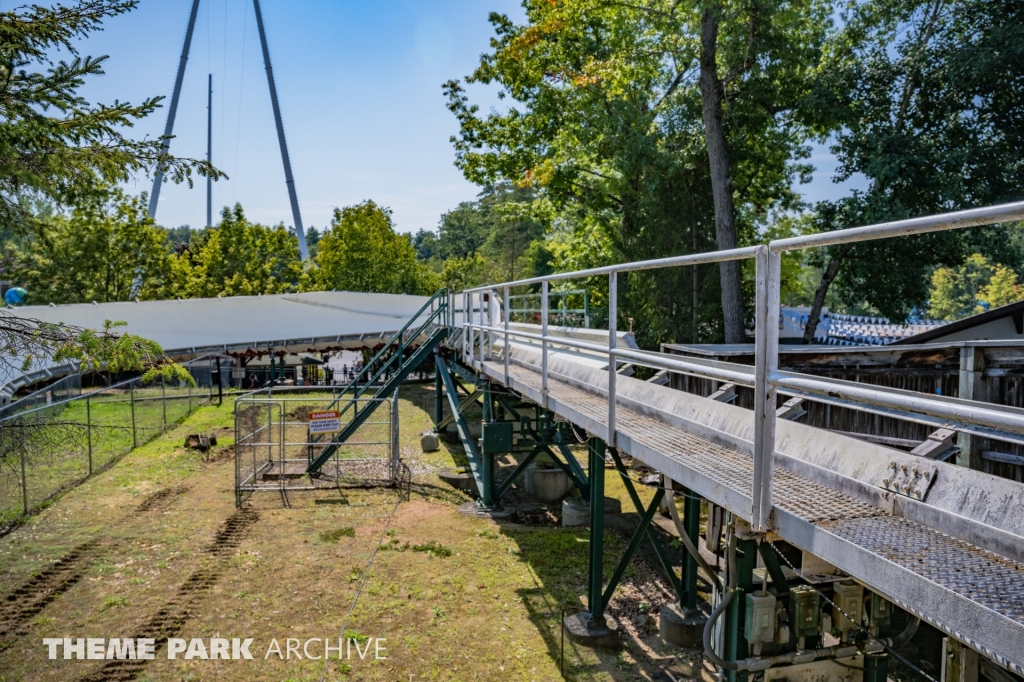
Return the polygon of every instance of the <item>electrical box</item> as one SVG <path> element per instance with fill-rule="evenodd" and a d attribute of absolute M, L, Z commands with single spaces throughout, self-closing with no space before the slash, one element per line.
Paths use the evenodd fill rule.
<path fill-rule="evenodd" d="M 863 619 L 863 602 L 864 590 L 862 586 L 851 581 L 845 581 L 834 584 L 834 596 L 833 600 L 838 609 L 833 609 L 833 619 L 837 628 L 842 635 L 842 639 L 846 642 L 846 636 L 849 631 L 860 627 Z"/>
<path fill-rule="evenodd" d="M 873 630 L 877 634 L 881 630 L 889 626 L 892 611 L 890 602 L 885 599 L 876 593 L 871 593 L 869 605 L 869 623 Z"/>
<path fill-rule="evenodd" d="M 819 635 L 820 607 L 820 601 L 818 593 L 814 588 L 808 585 L 800 585 L 790 589 L 790 597 L 792 601 L 795 618 L 793 625 L 794 635 L 798 637 L 813 637 Z"/>
<path fill-rule="evenodd" d="M 482 448 L 484 453 L 489 454 L 510 453 L 513 449 L 513 424 L 510 422 L 493 422 L 489 423 L 485 422 L 482 427 Z"/>
<path fill-rule="evenodd" d="M 745 594 L 744 636 L 750 644 L 773 642 L 775 633 L 775 620 L 776 596 L 764 591 L 758 591 Z"/>

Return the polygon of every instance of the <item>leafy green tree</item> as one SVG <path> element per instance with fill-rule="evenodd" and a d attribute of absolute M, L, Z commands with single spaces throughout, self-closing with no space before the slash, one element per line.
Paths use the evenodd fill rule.
<path fill-rule="evenodd" d="M 616 262 L 710 250 L 716 245 L 716 214 L 700 87 L 701 22 L 704 4 L 657 0 L 629 3 L 582 0 L 554 3 L 532 0 L 525 3 L 527 22 L 519 26 L 503 15 L 491 15 L 496 34 L 491 47 L 467 82 L 498 85 L 499 96 L 514 100 L 506 111 L 482 114 L 457 80 L 446 83 L 449 107 L 459 120 L 460 134 L 454 138 L 457 165 L 469 180 L 485 186 L 504 182 L 536 188 L 553 210 L 561 243 L 609 242 L 608 257 Z M 796 9 L 782 4 L 728 7 L 713 15 L 720 24 L 710 61 L 717 73 L 717 89 L 729 164 L 720 188 L 734 203 L 734 243 L 750 242 L 768 212 L 798 205 L 790 185 L 809 170 L 799 163 L 809 126 L 795 113 L 805 95 L 829 21 L 827 2 L 801 2 Z M 717 273 L 700 268 L 643 273 L 624 278 L 623 314 L 637 318 L 642 343 L 653 345 L 662 340 L 712 340 L 742 336 L 742 312 L 737 312 L 736 276 L 727 276 L 724 291 Z M 597 228 L 605 237 L 594 240 L 584 233 Z M 697 309 L 711 311 L 711 323 Z M 582 232 L 567 239 L 566 231 Z"/>
<path fill-rule="evenodd" d="M 314 226 L 310 226 L 305 232 L 305 238 L 310 259 L 315 257 L 319 247 L 319 242 L 323 234 Z"/>
<path fill-rule="evenodd" d="M 933 318 L 952 321 L 980 311 L 978 304 L 981 292 L 991 279 L 994 271 L 988 260 L 982 254 L 971 254 L 961 266 L 937 268 L 931 276 L 931 285 L 929 313 Z"/>
<path fill-rule="evenodd" d="M 386 293 L 431 294 L 437 289 L 438 283 L 436 276 L 417 260 L 415 250 L 409 237 L 395 233 L 390 209 L 382 207 L 369 200 L 360 204 L 335 210 L 331 225 L 323 234 L 313 268 L 307 271 L 303 283 L 304 290 L 326 290 L 330 289 Z"/>
<path fill-rule="evenodd" d="M 233 209 L 224 208 L 218 225 L 195 236 L 181 253 L 172 258 L 166 294 L 171 297 L 191 298 L 282 293 L 297 290 L 302 272 L 297 240 L 293 232 L 281 225 L 270 227 L 248 221 L 240 204 L 236 204 Z"/>
<path fill-rule="evenodd" d="M 462 202 L 454 209 L 443 214 L 441 218 L 437 243 L 437 255 L 443 260 L 451 258 L 465 258 L 477 252 L 487 240 L 490 233 L 490 222 L 486 213 L 477 202 Z"/>
<path fill-rule="evenodd" d="M 439 256 L 438 237 L 434 232 L 420 228 L 413 237 L 412 242 L 414 248 L 418 259 L 425 262 L 430 262 Z"/>
<path fill-rule="evenodd" d="M 26 210 L 25 199 L 45 199 L 60 205 L 75 204 L 104 187 L 126 180 L 133 174 L 163 168 L 167 178 L 175 182 L 192 181 L 192 172 L 217 178 L 224 175 L 204 161 L 174 158 L 161 148 L 163 138 L 135 141 L 126 137 L 122 131 L 156 110 L 162 97 L 150 98 L 137 105 L 117 101 L 112 105 L 92 105 L 77 93 L 87 77 L 102 74 L 105 57 L 80 56 L 76 42 L 101 28 L 102 21 L 136 8 L 138 0 L 78 0 L 67 6 L 46 7 L 38 5 L 16 6 L 0 13 L 0 34 L 3 46 L 0 50 L 0 224 L 21 229 L 34 224 L 32 211 Z M 70 61 L 53 62 L 53 52 L 62 49 L 71 55 Z"/>
<path fill-rule="evenodd" d="M 1009 268 L 1001 265 L 996 265 L 989 281 L 979 292 L 978 298 L 992 308 L 1004 306 L 1024 299 L 1024 286 L 1018 283 L 1018 277 L 1016 272 Z"/>
<path fill-rule="evenodd" d="M 1024 7 L 1013 0 L 873 0 L 852 5 L 843 18 L 844 29 L 836 35 L 817 95 L 823 115 L 830 113 L 839 132 L 834 150 L 839 160 L 838 181 L 860 173 L 868 179 L 868 189 L 843 200 L 819 206 L 819 229 L 836 229 L 1012 200 L 1022 196 L 1024 113 Z M 1007 235 L 988 228 L 832 247 L 821 258 L 825 273 L 818 289 L 808 329 L 813 329 L 819 306 L 834 281 L 846 300 L 865 301 L 889 318 L 898 320 L 927 298 L 930 279 L 936 267 L 955 267 L 973 252 L 996 254 L 1003 250 Z"/>
<path fill-rule="evenodd" d="M 23 259 L 23 266 L 13 274 L 37 303 L 64 303 L 126 301 L 136 297 L 149 298 L 159 294 L 169 266 L 164 231 L 156 226 L 148 214 L 145 194 L 138 197 L 127 196 L 121 190 L 114 188 L 83 198 L 69 214 L 54 216 L 42 222 L 41 233 L 31 242 Z"/>

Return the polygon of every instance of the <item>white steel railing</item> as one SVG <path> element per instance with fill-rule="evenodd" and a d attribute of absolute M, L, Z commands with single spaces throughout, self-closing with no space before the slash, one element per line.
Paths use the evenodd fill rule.
<path fill-rule="evenodd" d="M 616 394 L 617 361 L 626 360 L 635 364 L 754 387 L 755 394 L 751 526 L 758 532 L 767 530 L 772 508 L 777 392 L 877 406 L 943 419 L 952 427 L 984 427 L 1024 435 L 1024 410 L 878 387 L 852 386 L 803 374 L 779 372 L 778 359 L 782 253 L 789 251 L 964 228 L 1024 219 L 1024 201 L 1001 205 L 778 240 L 762 245 L 615 265 L 494 284 L 465 290 L 464 297 L 462 358 L 477 367 L 491 356 L 496 333 L 504 338 L 504 383 L 509 384 L 510 336 L 541 342 L 541 396 L 547 408 L 550 344 L 609 355 L 607 445 L 616 447 Z M 617 277 L 619 273 L 751 259 L 756 263 L 755 360 L 753 376 L 743 366 L 618 347 L 617 341 Z M 550 335 L 548 325 L 549 282 L 608 275 L 608 345 Z M 510 329 L 507 313 L 501 327 L 494 327 L 492 309 L 499 289 L 507 312 L 511 287 L 541 284 L 541 334 Z M 484 295 L 491 303 L 484 319 Z M 473 312 L 478 312 L 476 324 L 473 320 Z"/>

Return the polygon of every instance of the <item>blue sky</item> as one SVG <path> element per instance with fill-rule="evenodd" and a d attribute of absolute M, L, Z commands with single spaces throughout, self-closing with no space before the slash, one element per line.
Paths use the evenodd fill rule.
<path fill-rule="evenodd" d="M 455 169 L 449 137 L 457 131 L 456 120 L 446 108 L 440 85 L 449 78 L 461 78 L 474 69 L 492 34 L 487 13 L 497 10 L 518 20 L 524 16 L 518 0 L 455 0 L 370 2 L 366 0 L 265 0 L 261 3 L 304 225 L 322 228 L 329 222 L 332 209 L 370 199 L 393 209 L 398 230 L 435 229 L 441 214 L 479 191 Z M 292 222 L 251 0 L 201 0 L 172 143 L 172 153 L 184 156 L 205 156 L 207 73 L 214 73 L 214 163 L 231 177 L 214 185 L 214 211 L 240 201 L 250 217 L 262 223 Z M 106 75 L 88 80 L 82 93 L 93 102 L 138 101 L 149 95 L 170 95 L 184 37 L 190 0 L 142 0 L 138 10 L 112 20 L 83 44 L 83 54 L 107 54 Z M 160 224 L 201 226 L 205 221 L 205 180 L 192 189 L 168 184 L 162 188 L 157 216 Z M 838 194 L 830 182 L 834 164 L 825 148 L 815 148 L 813 163 L 818 167 L 814 182 L 800 190 L 812 201 Z M 166 119 L 166 107 L 136 126 L 136 136 L 160 136 Z M 471 97 L 486 110 L 495 93 L 479 87 L 470 90 Z M 141 177 L 129 190 L 149 191 L 151 184 Z"/>

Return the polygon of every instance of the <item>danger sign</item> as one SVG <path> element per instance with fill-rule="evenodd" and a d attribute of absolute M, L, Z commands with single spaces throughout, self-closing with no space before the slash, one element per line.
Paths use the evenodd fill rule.
<path fill-rule="evenodd" d="M 340 432 L 341 429 L 340 424 L 340 415 L 338 411 L 322 411 L 318 412 L 309 412 L 309 434 Z"/>

